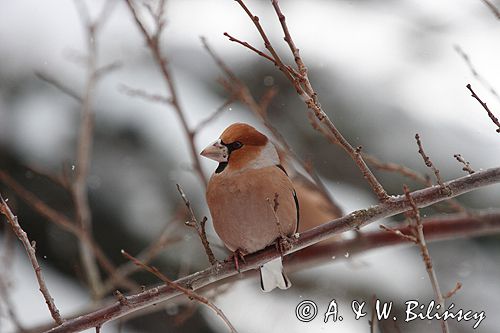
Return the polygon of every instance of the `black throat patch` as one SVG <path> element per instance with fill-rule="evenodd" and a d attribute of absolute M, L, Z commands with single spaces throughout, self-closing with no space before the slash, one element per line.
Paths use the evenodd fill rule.
<path fill-rule="evenodd" d="M 215 173 L 219 173 L 223 171 L 224 171 L 228 164 L 228 162 L 220 162 L 216 170 L 215 169 Z"/>

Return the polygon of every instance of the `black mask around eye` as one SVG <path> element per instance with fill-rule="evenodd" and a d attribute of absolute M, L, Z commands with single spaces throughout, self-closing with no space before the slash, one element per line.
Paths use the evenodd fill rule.
<path fill-rule="evenodd" d="M 243 144 L 239 141 L 237 141 L 227 144 L 222 141 L 221 140 L 221 144 L 227 147 L 228 151 L 228 161 L 229 161 L 231 154 L 232 151 L 237 150 L 243 147 Z M 220 162 L 218 166 L 215 172 L 215 173 L 219 173 L 223 171 L 227 167 L 228 163 L 229 162 Z"/>
<path fill-rule="evenodd" d="M 225 145 L 228 149 L 228 150 L 229 155 L 232 151 L 239 149 L 243 147 L 243 144 L 239 141 L 237 141 L 227 144 L 221 141 L 221 144 Z"/>

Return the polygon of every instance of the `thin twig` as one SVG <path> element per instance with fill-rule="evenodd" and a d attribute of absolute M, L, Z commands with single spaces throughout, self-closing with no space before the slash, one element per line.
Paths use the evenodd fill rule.
<path fill-rule="evenodd" d="M 271 54 L 275 64 L 278 69 L 282 71 L 285 76 L 292 82 L 297 92 L 301 92 L 302 90 L 299 83 L 295 80 L 288 68 L 283 62 L 275 50 L 265 32 L 260 22 L 259 17 L 252 14 L 251 12 L 242 0 L 235 0 L 243 9 L 250 18 L 254 24 L 262 38 L 265 47 Z"/>
<path fill-rule="evenodd" d="M 370 333 L 375 333 L 376 325 L 377 322 L 375 321 L 377 320 L 376 313 L 376 301 L 377 299 L 375 294 L 373 294 L 371 301 L 371 318 L 369 321 Z"/>
<path fill-rule="evenodd" d="M 380 229 L 381 229 L 394 234 L 401 238 L 414 243 L 418 243 L 418 242 L 415 236 L 410 235 L 402 233 L 401 231 L 397 229 L 391 228 L 382 224 L 379 225 Z"/>
<path fill-rule="evenodd" d="M 196 136 L 203 128 L 216 119 L 225 111 L 228 106 L 232 104 L 235 100 L 235 98 L 234 97 L 230 97 L 220 106 L 210 115 L 206 118 L 200 121 L 192 131 Z"/>
<path fill-rule="evenodd" d="M 444 295 L 443 297 L 446 299 L 450 298 L 456 294 L 462 287 L 462 283 L 458 282 L 457 282 L 454 288 Z"/>
<path fill-rule="evenodd" d="M 203 217 L 199 223 L 195 215 L 190 202 L 186 195 L 179 184 L 176 184 L 178 191 L 188 210 L 189 214 L 189 220 L 185 222 L 186 225 L 194 228 L 198 234 L 206 253 L 208 258 L 211 265 L 217 264 L 217 260 L 210 247 L 210 245 L 206 234 L 205 225 L 207 221 L 207 216 Z"/>
<path fill-rule="evenodd" d="M 164 26 L 164 11 L 163 9 L 164 1 L 160 1 L 159 8 L 154 18 L 156 29 L 154 34 L 149 33 L 139 15 L 137 10 L 132 3 L 132 0 L 126 0 L 127 7 L 132 15 L 136 24 L 144 38 L 151 53 L 160 70 L 169 92 L 171 105 L 172 105 L 179 119 L 188 143 L 194 170 L 203 186 L 206 187 L 208 183 L 201 166 L 199 155 L 194 143 L 194 135 L 188 124 L 183 110 L 180 105 L 177 91 L 169 69 L 167 60 L 160 48 L 159 41 L 159 37 L 163 30 Z"/>
<path fill-rule="evenodd" d="M 500 20 L 500 10 L 489 0 L 482 0 L 482 1 L 490 10 L 495 16 L 496 18 Z"/>
<path fill-rule="evenodd" d="M 48 83 L 66 94 L 74 99 L 79 102 L 83 102 L 83 98 L 76 92 L 70 88 L 65 85 L 57 79 L 48 74 L 37 71 L 36 70 L 35 74 L 39 79 Z"/>
<path fill-rule="evenodd" d="M 92 219 L 88 199 L 88 195 L 87 180 L 89 173 L 91 162 L 93 140 L 94 120 L 95 114 L 93 108 L 94 91 L 99 80 L 109 69 L 99 71 L 97 55 L 98 54 L 97 33 L 104 23 L 112 7 L 111 0 L 106 0 L 101 10 L 101 12 L 96 20 L 92 20 L 88 9 L 83 0 L 74 0 L 84 29 L 87 46 L 87 77 L 85 89 L 82 102 L 81 122 L 80 124 L 76 158 L 76 170 L 73 184 L 71 190 L 76 212 L 77 220 L 82 232 L 86 238 L 92 239 Z M 80 257 L 87 282 L 89 285 L 93 299 L 98 299 L 102 293 L 102 282 L 95 255 L 88 243 L 81 240 L 79 241 Z"/>
<path fill-rule="evenodd" d="M 413 197 L 411 196 L 409 188 L 404 184 L 403 188 L 405 196 L 412 210 L 412 215 L 411 215 L 415 222 L 415 237 L 420 248 L 421 254 L 423 260 L 432 286 L 434 293 L 436 301 L 440 306 L 441 312 L 445 310 L 445 301 L 442 294 L 435 271 L 433 267 L 432 260 L 426 243 L 424 234 L 423 230 L 423 226 L 418 207 Z M 443 333 L 449 332 L 448 324 L 443 318 L 440 322 Z"/>
<path fill-rule="evenodd" d="M 173 237 L 171 234 L 177 227 L 177 223 L 185 214 L 180 209 L 176 209 L 176 212 L 172 218 L 167 222 L 157 238 L 154 240 L 136 256 L 138 259 L 147 264 L 152 260 L 164 249 L 169 245 L 171 245 L 180 240 L 180 238 Z M 114 289 L 121 278 L 124 278 L 137 271 L 138 267 L 129 261 L 116 268 L 115 274 L 111 276 L 105 281 L 103 286 L 104 292 L 108 292 Z"/>
<path fill-rule="evenodd" d="M 377 169 L 391 172 L 395 172 L 415 181 L 426 185 L 427 186 L 431 186 L 432 184 L 429 180 L 428 176 L 425 176 L 412 169 L 400 164 L 389 162 L 383 162 L 374 156 L 363 152 L 363 156 L 366 161 Z"/>
<path fill-rule="evenodd" d="M 492 121 L 498 128 L 496 130 L 497 133 L 500 133 L 500 122 L 490 110 L 486 103 L 481 100 L 479 96 L 475 93 L 471 86 L 471 84 L 467 84 L 466 87 L 471 93 L 471 96 L 477 100 L 481 105 L 487 113 L 489 117 Z"/>
<path fill-rule="evenodd" d="M 334 125 L 323 110 L 317 98 L 317 94 L 312 87 L 307 74 L 307 69 L 291 36 L 288 29 L 285 18 L 280 8 L 277 0 L 272 0 L 272 4 L 279 18 L 285 36 L 285 40 L 288 44 L 292 53 L 299 72 L 291 71 L 291 67 L 284 64 L 272 45 L 261 25 L 258 17 L 253 14 L 244 3 L 243 0 L 236 0 L 253 22 L 264 42 L 265 47 L 269 50 L 277 66 L 295 88 L 297 93 L 306 105 L 309 110 L 314 114 L 315 118 L 310 118 L 313 128 L 317 129 L 332 143 L 341 146 L 354 161 L 378 198 L 381 203 L 390 199 L 383 187 L 368 167 L 360 153 L 348 142 Z"/>
<path fill-rule="evenodd" d="M 391 172 L 395 172 L 400 174 L 406 177 L 422 184 L 426 186 L 432 186 L 433 184 L 429 176 L 420 174 L 418 171 L 414 170 L 403 165 L 391 162 L 383 162 L 378 159 L 375 156 L 363 153 L 365 160 L 376 168 L 380 170 Z M 459 212 L 465 212 L 466 208 L 462 205 L 454 198 L 451 198 L 443 203 L 446 204 L 454 211 Z"/>
<path fill-rule="evenodd" d="M 172 101 L 168 98 L 160 95 L 158 94 L 152 94 L 140 89 L 132 88 L 126 85 L 122 84 L 119 86 L 119 90 L 125 94 L 131 97 L 139 97 L 145 100 L 156 102 L 164 104 L 171 105 Z"/>
<path fill-rule="evenodd" d="M 500 96 L 492 85 L 481 75 L 479 73 L 474 66 L 468 54 L 458 45 L 454 45 L 455 50 L 464 61 L 469 69 L 471 73 L 483 86 L 485 88 L 493 95 L 495 96 L 498 101 L 500 101 Z"/>
<path fill-rule="evenodd" d="M 429 157 L 425 154 L 418 132 L 415 136 L 416 141 L 418 146 L 418 151 L 424 161 L 425 165 L 431 169 L 435 175 L 438 185 L 443 189 L 445 188 L 443 182 L 442 178 L 441 178 L 439 169 L 436 168 Z"/>
<path fill-rule="evenodd" d="M 23 332 L 24 328 L 14 309 L 15 309 L 14 304 L 10 296 L 8 282 L 4 280 L 5 275 L 0 275 L 0 301 L 4 303 L 6 310 L 10 320 L 14 325 L 19 332 Z M 0 312 L 0 316 L 2 315 Z"/>
<path fill-rule="evenodd" d="M 179 291 L 187 296 L 187 297 L 207 306 L 213 310 L 217 315 L 221 317 L 224 322 L 228 327 L 232 333 L 237 333 L 236 329 L 230 322 L 220 308 L 219 308 L 212 302 L 206 298 L 196 293 L 192 290 L 184 287 L 168 278 L 163 274 L 155 267 L 145 264 L 139 260 L 122 250 L 122 254 L 128 259 L 132 261 L 137 265 L 141 267 L 147 271 L 153 274 L 161 280 L 168 286 Z"/>
<path fill-rule="evenodd" d="M 267 107 L 271 98 L 276 94 L 276 89 L 270 89 L 267 95 L 258 103 L 254 98 L 250 91 L 249 87 L 242 81 L 238 79 L 234 72 L 227 65 L 215 52 L 210 46 L 205 38 L 201 38 L 203 46 L 219 67 L 226 75 L 230 79 L 230 84 L 225 87 L 231 96 L 235 96 L 248 107 L 267 129 L 272 133 L 274 137 L 285 152 L 287 156 L 289 156 L 301 166 L 305 170 L 306 170 L 313 180 L 317 188 L 329 202 L 334 209 L 337 215 L 342 215 L 342 211 L 337 203 L 334 201 L 326 187 L 314 169 L 315 168 L 308 168 L 306 164 L 295 152 L 275 126 L 272 125 L 267 115 Z"/>
<path fill-rule="evenodd" d="M 64 322 L 54 301 L 46 285 L 41 268 L 36 257 L 35 249 L 32 245 L 25 231 L 21 227 L 16 216 L 12 212 L 2 196 L 0 194 L 0 213 L 6 217 L 12 228 L 12 229 L 18 238 L 22 243 L 30 260 L 32 266 L 34 270 L 39 287 L 39 289 L 43 296 L 53 319 L 59 326 Z"/>
<path fill-rule="evenodd" d="M 138 285 L 130 280 L 116 275 L 115 272 L 116 269 L 110 259 L 105 254 L 101 248 L 94 240 L 83 233 L 80 227 L 64 215 L 49 206 L 33 193 L 29 191 L 7 174 L 0 169 L 0 181 L 6 185 L 12 190 L 36 212 L 58 226 L 74 235 L 79 240 L 87 243 L 92 250 L 97 259 L 104 270 L 113 277 L 115 276 L 120 285 L 128 289 L 133 290 L 137 289 Z"/>
<path fill-rule="evenodd" d="M 297 259 L 297 265 L 318 261 L 319 256 L 314 247 L 304 248 L 343 232 L 364 226 L 380 219 L 385 218 L 407 211 L 411 208 L 405 196 L 397 196 L 388 201 L 366 209 L 356 211 L 330 222 L 326 223 L 304 232 L 300 236 L 283 255 L 289 254 L 302 250 L 300 254 L 289 259 Z M 161 286 L 146 290 L 141 293 L 127 297 L 130 306 L 124 307 L 118 302 L 105 306 L 95 311 L 82 315 L 48 331 L 48 333 L 76 332 L 93 327 L 98 323 L 104 323 L 121 317 L 153 304 L 173 298 L 181 293 L 176 289 L 166 286 Z M 418 208 L 422 208 L 458 195 L 463 194 L 488 185 L 500 183 L 500 167 L 477 172 L 445 183 L 451 191 L 451 195 L 444 194 L 438 187 L 431 187 L 416 191 L 410 194 Z M 426 224 L 431 230 L 429 234 L 434 235 L 436 239 L 450 237 L 477 235 L 500 231 L 500 225 L 497 211 L 493 215 L 489 212 L 481 217 L 475 216 L 461 215 L 460 224 L 438 222 L 431 225 Z M 229 277 L 234 277 L 239 274 L 234 268 L 234 263 L 229 261 L 217 266 L 213 266 L 176 281 L 177 284 L 196 290 L 205 287 L 209 289 L 213 288 L 219 283 L 228 282 Z M 342 241 L 341 252 L 345 253 L 346 242 L 360 251 L 391 244 L 401 244 L 401 238 L 384 231 L 375 233 L 366 243 L 358 239 Z M 265 249 L 256 253 L 245 256 L 245 262 L 240 263 L 240 272 L 253 271 L 269 261 L 281 256 L 274 246 L 270 246 Z M 328 245 L 323 257 L 331 261 L 332 247 L 338 247 L 337 241 Z M 300 255 L 309 253 L 306 260 Z M 409 230 L 401 230 L 404 234 Z M 369 233 L 363 233 L 363 237 Z"/>
<path fill-rule="evenodd" d="M 454 156 L 456 160 L 464 165 L 465 166 L 461 169 L 464 171 L 469 172 L 467 173 L 472 174 L 475 172 L 471 167 L 469 162 L 464 159 L 461 155 L 462 154 L 455 154 Z"/>
<path fill-rule="evenodd" d="M 235 42 L 249 49 L 257 54 L 262 57 L 270 61 L 277 66 L 277 64 L 275 60 L 270 56 L 259 50 L 248 43 L 249 42 L 239 40 L 239 39 L 232 36 L 228 33 L 226 32 L 225 31 L 224 36 L 228 37 L 229 41 Z"/>

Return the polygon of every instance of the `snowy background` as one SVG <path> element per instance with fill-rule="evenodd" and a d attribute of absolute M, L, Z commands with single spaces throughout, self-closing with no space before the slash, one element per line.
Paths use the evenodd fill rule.
<path fill-rule="evenodd" d="M 282 0 L 282 7 L 293 36 L 310 71 L 310 77 L 324 109 L 351 143 L 381 158 L 427 172 L 417 152 L 413 134 L 420 133 L 427 152 L 447 180 L 464 174 L 452 154 L 460 153 L 478 170 L 500 165 L 500 144 L 492 123 L 465 87 L 468 82 L 498 116 L 500 101 L 476 80 L 456 50 L 456 45 L 468 54 L 477 71 L 500 92 L 500 23 L 480 0 L 366 1 Z M 97 85 L 95 142 L 89 186 L 96 238 L 117 264 L 123 262 L 118 250 L 140 251 L 162 228 L 179 202 L 174 183 L 181 183 L 200 214 L 207 214 L 202 189 L 190 168 L 187 144 L 173 109 L 125 95 L 119 88 L 121 84 L 165 95 L 165 85 L 125 5 L 119 0 L 98 37 L 100 65 L 120 61 L 120 69 L 109 74 Z M 49 74 L 81 94 L 85 84 L 85 67 L 74 61 L 86 53 L 81 21 L 72 1 L 44 0 L 0 1 L 0 166 L 53 207 L 71 215 L 68 198 L 48 182 L 26 171 L 22 166 L 31 165 L 58 173 L 63 163 L 73 161 L 81 107 L 74 100 L 34 76 L 38 72 Z M 272 83 L 280 89 L 269 110 L 272 121 L 301 156 L 311 158 L 333 195 L 346 211 L 366 207 L 377 202 L 351 162 L 339 148 L 330 146 L 306 121 L 304 105 L 274 67 L 223 36 L 224 31 L 263 49 L 255 28 L 236 2 L 228 0 L 167 0 L 167 27 L 162 39 L 182 105 L 192 127 L 209 115 L 227 98 L 216 80 L 221 74 L 200 43 L 202 35 L 258 97 Z M 334 259 L 331 264 L 290 275 L 295 284 L 292 290 L 263 295 L 254 279 L 240 281 L 214 301 L 241 332 L 369 332 L 368 318 L 357 321 L 346 315 L 344 322 L 323 324 L 320 316 L 308 324 L 295 319 L 295 307 L 302 299 L 314 299 L 323 313 L 333 297 L 348 311 L 351 299 L 370 300 L 373 294 L 400 304 L 409 299 L 429 300 L 433 294 L 417 248 L 397 247 Z M 459 280 L 465 286 L 452 300 L 464 309 L 485 310 L 487 318 L 477 332 L 497 332 L 500 303 L 500 261 L 498 236 L 435 243 L 429 246 L 442 288 L 449 291 Z M 0 184 L 2 192 L 7 194 L 30 238 L 36 240 L 47 283 L 64 317 L 88 306 L 90 299 L 79 274 L 77 248 L 69 236 L 41 218 Z M 25 328 L 47 323 L 49 316 L 26 257 L 19 247 L 15 252 L 14 269 L 8 272 L 15 309 Z M 210 310 L 201 309 L 184 325 L 176 326 L 173 319 L 184 309 L 167 306 L 152 314 L 126 322 L 123 332 L 226 332 L 226 328 Z M 184 241 L 166 250 L 157 264 L 173 277 L 187 264 L 191 273 L 208 265 L 193 230 L 179 228 Z M 194 142 L 199 150 L 215 139 L 227 125 L 238 120 L 258 124 L 244 106 L 234 103 L 214 122 L 201 131 Z M 290 61 L 279 24 L 269 1 L 247 1 L 278 49 Z M 471 208 L 500 208 L 500 188 L 494 185 L 458 199 Z M 400 193 L 403 179 L 395 174 L 378 174 L 390 193 Z M 404 327 L 404 332 L 439 331 L 438 322 L 414 322 Z M 0 300 L 0 332 L 14 331 Z M 449 322 L 453 332 L 472 332 L 471 323 Z M 103 1 L 87 1 L 93 14 L 97 14 Z M 207 176 L 216 168 L 212 161 L 202 161 Z M 143 274 L 138 279 L 150 284 L 156 281 Z M 105 325 L 102 332 L 116 332 L 114 325 Z"/>

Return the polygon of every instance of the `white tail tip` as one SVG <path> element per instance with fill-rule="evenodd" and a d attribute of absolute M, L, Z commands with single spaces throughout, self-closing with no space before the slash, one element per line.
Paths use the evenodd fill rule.
<path fill-rule="evenodd" d="M 260 269 L 261 283 L 261 287 L 264 292 L 269 292 L 277 287 L 284 290 L 289 288 L 292 285 L 290 281 L 283 270 L 282 262 L 282 258 L 279 257 L 263 265 Z"/>

